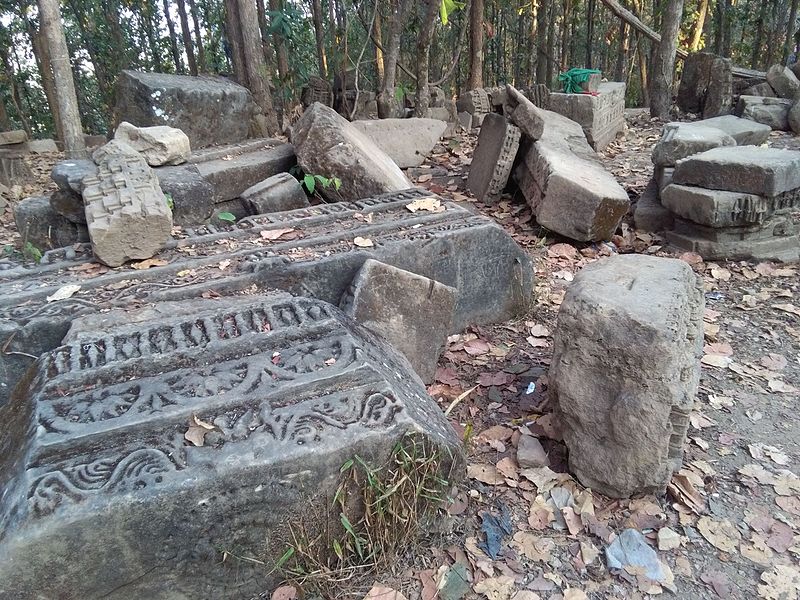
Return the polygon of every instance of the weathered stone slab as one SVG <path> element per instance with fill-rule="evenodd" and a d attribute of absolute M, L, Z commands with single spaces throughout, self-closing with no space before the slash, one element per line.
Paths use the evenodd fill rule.
<path fill-rule="evenodd" d="M 212 145 L 235 143 L 247 138 L 254 105 L 250 92 L 244 87 L 222 77 L 176 75 L 122 70 L 116 84 L 115 124 L 126 121 L 140 127 L 165 125 L 183 130 L 190 140 L 192 148 L 201 148 Z"/>
<path fill-rule="evenodd" d="M 677 97 L 677 103 L 680 109 L 686 112 L 700 114 L 705 118 L 728 114 L 732 101 L 732 65 L 730 59 L 726 59 L 707 52 L 691 53 L 685 60 Z"/>
<path fill-rule="evenodd" d="M 741 227 L 719 228 L 710 228 L 684 219 L 676 218 L 674 230 L 666 232 L 666 237 L 669 244 L 679 249 L 699 253 L 705 260 L 773 260 L 787 262 L 796 262 L 800 257 L 800 240 L 796 227 L 787 216 L 776 215 L 759 224 Z"/>
<path fill-rule="evenodd" d="M 535 141 L 542 137 L 544 129 L 544 117 L 540 109 L 538 108 L 520 92 L 510 84 L 508 84 L 504 107 L 504 113 L 509 120 L 520 129 L 522 133 L 531 141 Z"/>
<path fill-rule="evenodd" d="M 260 214 L 283 211 L 292 210 L 309 206 L 309 200 L 299 182 L 290 173 L 282 173 L 273 176 L 249 188 L 242 193 L 242 200 L 249 209 L 250 214 Z"/>
<path fill-rule="evenodd" d="M 549 97 L 549 109 L 579 123 L 582 127 L 592 148 L 597 151 L 603 150 L 625 127 L 624 113 L 625 103 L 625 91 L 626 87 L 624 82 L 606 82 L 600 84 L 598 88 L 598 95 L 551 93 Z"/>
<path fill-rule="evenodd" d="M 76 243 L 87 242 L 89 238 L 86 226 L 72 221 L 61 215 L 52 208 L 49 197 L 32 197 L 21 201 L 14 207 L 14 217 L 17 230 L 24 244 L 30 243 L 36 248 L 41 251 L 68 246 Z"/>
<path fill-rule="evenodd" d="M 36 154 L 52 153 L 60 151 L 56 143 L 53 139 L 37 139 L 35 140 L 31 140 L 27 142 L 27 147 L 30 152 Z"/>
<path fill-rule="evenodd" d="M 679 260 L 638 255 L 621 255 L 596 262 L 583 268 L 569 287 L 559 312 L 549 379 L 569 456 L 569 466 L 584 486 L 613 497 L 663 492 L 673 473 L 680 468 L 688 424 L 698 387 L 703 340 L 702 318 L 704 307 L 702 285 L 687 263 Z"/>
<path fill-rule="evenodd" d="M 334 307 L 317 300 L 270 294 L 236 302 L 196 301 L 143 311 L 130 322 L 123 310 L 101 330 L 77 331 L 68 342 L 43 356 L 0 413 L 2 417 L 0 473 L 4 493 L 0 499 L 0 596 L 22 600 L 50 597 L 172 600 L 178 598 L 219 598 L 247 600 L 280 583 L 272 568 L 293 543 L 291 522 L 312 531 L 336 525 L 326 520 L 343 464 L 357 455 L 372 465 L 385 465 L 396 445 L 411 435 L 441 457 L 435 464 L 437 475 L 448 481 L 461 479 L 464 461 L 456 434 L 405 360 L 387 344 L 352 321 Z M 230 557 L 233 547 L 237 557 L 255 558 L 262 563 Z M 156 568 L 159 576 L 142 577 Z"/>
<path fill-rule="evenodd" d="M 83 191 L 83 183 L 84 178 L 97 175 L 98 169 L 94 161 L 87 159 L 69 159 L 56 163 L 51 172 L 51 178 L 61 190 L 70 191 L 81 195 Z"/>
<path fill-rule="evenodd" d="M 733 83 L 732 62 L 730 58 L 716 57 L 712 65 L 707 89 L 702 112 L 702 117 L 706 119 L 718 116 L 729 114 L 732 106 L 733 90 Z"/>
<path fill-rule="evenodd" d="M 291 137 L 297 157 L 297 162 L 306 173 L 339 178 L 342 184 L 336 195 L 345 200 L 353 200 L 387 192 L 400 190 L 410 187 L 410 182 L 390 157 L 373 143 L 369 138 L 329 107 L 316 103 L 309 108 L 295 125 Z"/>
<path fill-rule="evenodd" d="M 742 95 L 754 96 L 773 97 L 777 96 L 775 92 L 771 86 L 767 82 L 763 82 L 758 84 L 751 86 L 745 89 L 742 93 Z"/>
<path fill-rule="evenodd" d="M 634 223 L 637 230 L 649 232 L 661 232 L 672 228 L 674 220 L 674 216 L 668 209 L 664 207 L 659 199 L 658 182 L 654 179 L 651 180 L 636 202 L 634 213 Z"/>
<path fill-rule="evenodd" d="M 353 126 L 364 134 L 378 147 L 384 152 L 401 168 L 419 167 L 443 135 L 447 126 L 446 121 L 429 118 L 408 118 L 400 119 L 358 120 L 351 122 Z"/>
<path fill-rule="evenodd" d="M 485 114 L 492 112 L 492 106 L 487 91 L 483 88 L 471 90 L 462 93 L 457 100 L 456 106 L 459 113 L 466 112 L 473 116 L 472 127 L 476 127 L 481 125 Z"/>
<path fill-rule="evenodd" d="M 800 190 L 795 190 L 773 197 L 767 197 L 746 193 L 705 189 L 699 187 L 671 184 L 661 191 L 661 203 L 678 216 L 709 227 L 730 227 L 760 224 L 777 212 L 785 212 L 800 206 Z"/>
<path fill-rule="evenodd" d="M 597 241 L 610 239 L 630 205 L 628 195 L 610 173 L 595 159 L 583 136 L 578 139 L 574 131 L 569 130 L 569 123 L 576 124 L 563 117 L 552 118 L 553 113 L 543 111 L 545 115 L 545 128 L 541 139 L 525 150 L 524 155 L 515 170 L 514 175 L 539 224 L 558 233 L 579 241 Z"/>
<path fill-rule="evenodd" d="M 174 223 L 181 225 L 200 225 L 209 219 L 214 210 L 216 197 L 214 186 L 203 177 L 194 163 L 180 166 L 158 168 L 153 171 L 158 178 L 160 187 L 166 198 L 172 200 L 172 211 Z"/>
<path fill-rule="evenodd" d="M 0 146 L 15 145 L 25 143 L 28 139 L 26 132 L 23 130 L 14 130 L 10 131 L 0 132 Z"/>
<path fill-rule="evenodd" d="M 721 130 L 735 140 L 737 145 L 760 145 L 766 142 L 772 129 L 766 125 L 732 115 L 724 115 L 703 120 L 702 125 L 708 127 L 713 127 Z"/>
<path fill-rule="evenodd" d="M 454 204 L 442 202 L 443 212 L 411 211 L 406 207 L 415 200 L 431 197 L 430 191 L 414 189 L 349 203 L 331 203 L 288 212 L 250 217 L 231 225 L 185 229 L 178 239 L 173 239 L 157 257 L 168 264 L 139 271 L 127 266 L 88 278 L 82 276 L 81 269 L 94 260 L 89 247 L 67 248 L 47 253 L 36 268 L 0 268 L 0 340 L 11 340 L 0 358 L 0 405 L 6 400 L 9 386 L 17 381 L 31 363 L 31 358 L 14 352 L 37 355 L 54 348 L 76 316 L 95 313 L 101 309 L 200 297 L 204 294 L 230 296 L 249 289 L 277 288 L 336 304 L 368 257 L 455 287 L 459 291 L 450 333 L 462 331 L 467 325 L 503 321 L 525 312 L 532 292 L 532 269 L 529 257 L 499 225 Z M 82 286 L 80 291 L 68 299 L 48 304 L 46 298 L 68 283 Z M 167 281 L 180 281 L 180 286 L 162 286 Z"/>
<path fill-rule="evenodd" d="M 792 107 L 787 115 L 787 119 L 789 127 L 795 134 L 800 134 L 800 101 L 797 101 Z"/>
<path fill-rule="evenodd" d="M 404 355 L 425 384 L 433 383 L 439 357 L 446 343 L 458 294 L 456 289 L 433 280 L 368 258 L 341 299 L 340 305 L 343 311 L 371 331 L 388 341 L 390 345 Z"/>
<path fill-rule="evenodd" d="M 781 149 L 750 146 L 739 146 L 713 149 L 690 157 L 678 162 L 673 177 L 674 183 L 699 186 L 704 188 L 742 192 L 766 196 L 774 196 L 800 188 L 800 152 Z"/>
<path fill-rule="evenodd" d="M 191 150 L 189 138 L 182 130 L 172 127 L 165 126 L 137 127 L 124 121 L 117 126 L 114 138 L 128 144 L 142 154 L 150 166 L 177 165 L 186 162 Z"/>
<path fill-rule="evenodd" d="M 521 133 L 519 128 L 511 124 L 501 115 L 494 113 L 487 114 L 481 127 L 477 145 L 470 166 L 467 187 L 480 202 L 491 203 L 496 201 L 505 188 L 509 178 L 519 146 Z"/>
<path fill-rule="evenodd" d="M 790 68 L 781 64 L 775 64 L 767 70 L 766 76 L 767 82 L 779 97 L 794 100 L 800 90 L 800 81 Z"/>
<path fill-rule="evenodd" d="M 53 210 L 71 222 L 86 225 L 85 207 L 83 199 L 81 195 L 69 190 L 58 189 L 51 194 L 49 201 Z"/>
<path fill-rule="evenodd" d="M 33 174 L 25 161 L 26 152 L 15 150 L 9 150 L 0 148 L 0 183 L 10 187 L 16 185 L 23 185 L 30 182 L 33 178 Z"/>
<path fill-rule="evenodd" d="M 549 110 L 550 91 L 547 85 L 543 84 L 536 84 L 523 90 L 524 95 L 537 107 L 545 110 Z"/>
<path fill-rule="evenodd" d="M 654 148 L 652 154 L 652 160 L 655 165 L 661 167 L 674 166 L 679 160 L 700 152 L 723 146 L 736 146 L 736 140 L 721 129 L 705 125 L 706 121 L 696 121 L 698 122 L 683 123 L 679 122 L 667 123 L 664 127 L 661 139 Z"/>
<path fill-rule="evenodd" d="M 85 178 L 83 196 L 86 207 L 86 220 L 95 256 L 102 262 L 110 266 L 119 266 L 128 260 L 150 258 L 162 248 L 170 237 L 173 222 L 172 215 L 157 178 L 145 161 L 134 149 L 118 141 L 112 141 L 94 152 L 93 158 L 98 165 L 98 175 Z"/>
<path fill-rule="evenodd" d="M 740 96 L 735 109 L 735 115 L 747 119 L 770 126 L 773 130 L 786 130 L 789 128 L 788 119 L 788 114 L 793 104 L 791 100 L 780 98 L 773 98 L 754 96 L 747 96 Z"/>

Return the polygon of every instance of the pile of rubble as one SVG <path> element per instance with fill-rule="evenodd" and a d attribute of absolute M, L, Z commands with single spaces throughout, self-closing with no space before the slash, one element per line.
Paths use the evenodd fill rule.
<path fill-rule="evenodd" d="M 789 67 L 782 65 L 774 65 L 767 71 L 766 82 L 740 96 L 735 108 L 735 114 L 770 126 L 774 130 L 792 131 L 800 134 L 800 77 L 800 64 L 796 63 Z"/>

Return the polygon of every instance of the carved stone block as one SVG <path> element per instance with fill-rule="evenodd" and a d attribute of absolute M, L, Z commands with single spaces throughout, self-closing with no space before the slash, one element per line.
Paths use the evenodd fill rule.
<path fill-rule="evenodd" d="M 446 480 L 459 479 L 463 465 L 458 437 L 405 360 L 388 345 L 325 302 L 279 294 L 239 298 L 225 303 L 211 300 L 164 305 L 132 314 L 120 310 L 71 333 L 66 343 L 41 357 L 17 388 L 10 404 L 0 409 L 0 486 L 0 597 L 22 600 L 50 597 L 172 600 L 176 598 L 250 599 L 279 582 L 271 570 L 293 541 L 290 525 L 303 522 L 310 531 L 337 525 L 326 522 L 342 464 L 356 455 L 381 466 L 404 434 L 415 434 L 440 454 L 439 475 Z"/>
<path fill-rule="evenodd" d="M 506 186 L 519 148 L 521 134 L 520 129 L 506 120 L 503 116 L 493 113 L 488 113 L 485 118 L 479 134 L 478 141 L 470 166 L 467 186 L 480 202 L 491 203 L 497 201 Z"/>
<path fill-rule="evenodd" d="M 94 152 L 93 158 L 98 165 L 98 175 L 85 178 L 83 196 L 86 207 L 86 220 L 94 252 L 98 259 L 109 266 L 118 266 L 129 260 L 149 258 L 158 252 L 170 237 L 172 226 L 172 215 L 157 178 L 145 161 L 134 149 L 121 142 L 113 141 Z"/>
<path fill-rule="evenodd" d="M 704 307 L 702 284 L 686 262 L 642 255 L 621 255 L 589 264 L 576 275 L 560 308 L 554 343 L 554 352 L 549 378 L 569 453 L 569 466 L 584 486 L 613 497 L 663 492 L 674 471 L 680 468 L 689 415 L 694 402 L 699 380 L 703 338 L 702 318 Z"/>
<path fill-rule="evenodd" d="M 551 93 L 549 97 L 549 109 L 579 123 L 582 127 L 590 144 L 595 151 L 602 151 L 625 127 L 624 115 L 626 86 L 624 82 L 606 82 L 599 85 L 597 95 L 555 93 Z"/>

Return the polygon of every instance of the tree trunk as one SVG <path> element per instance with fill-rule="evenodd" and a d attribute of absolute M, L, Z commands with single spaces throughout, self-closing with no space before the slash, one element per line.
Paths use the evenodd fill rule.
<path fill-rule="evenodd" d="M 0 97 L 0 131 L 8 131 L 14 128 L 8 115 L 5 104 Z"/>
<path fill-rule="evenodd" d="M 70 65 L 70 61 L 61 19 L 58 0 L 37 0 L 41 25 L 41 31 L 48 45 L 55 84 L 57 106 L 50 109 L 59 112 L 61 118 L 65 151 L 67 158 L 83 158 L 87 156 L 84 137 L 78 107 L 78 103 Z"/>
<path fill-rule="evenodd" d="M 379 5 L 377 6 L 375 14 L 373 32 L 373 40 L 375 49 L 376 71 L 376 90 L 381 91 L 385 74 L 385 70 L 382 35 L 382 20 Z M 324 47 L 320 55 L 324 62 Z M 319 2 L 319 0 L 314 0 L 314 2 Z"/>
<path fill-rule="evenodd" d="M 157 72 L 163 71 L 163 65 L 161 61 L 161 54 L 156 41 L 157 34 L 155 30 L 154 22 L 158 16 L 158 9 L 155 3 L 146 2 L 143 11 L 145 32 L 151 57 L 151 63 Z"/>
<path fill-rule="evenodd" d="M 650 82 L 650 112 L 653 117 L 667 118 L 671 107 L 673 80 L 677 50 L 678 38 L 683 9 L 683 0 L 667 0 L 662 22 L 661 42 L 657 46 L 654 58 L 654 72 Z"/>
<path fill-rule="evenodd" d="M 470 12 L 470 64 L 469 76 L 466 87 L 470 90 L 483 87 L 484 37 L 484 29 L 483 25 L 484 13 L 484 0 L 473 0 Z"/>
<path fill-rule="evenodd" d="M 593 52 L 594 24 L 595 4 L 595 0 L 587 0 L 587 29 L 586 52 L 586 57 L 585 68 L 593 68 Z"/>
<path fill-rule="evenodd" d="M 619 33 L 619 44 L 615 67 L 615 81 L 627 81 L 629 42 L 629 28 L 626 22 L 622 21 L 619 25 L 620 26 Z"/>
<path fill-rule="evenodd" d="M 199 16 L 195 0 L 188 0 L 189 4 L 189 8 L 192 19 L 195 32 L 195 36 L 197 53 L 197 68 L 199 72 L 207 72 L 208 68 L 205 55 L 205 50 L 202 38 Z"/>
<path fill-rule="evenodd" d="M 328 76 L 327 56 L 325 51 L 324 32 L 322 17 L 322 11 L 321 0 L 312 0 L 312 17 L 314 28 L 319 75 L 326 80 Z M 379 14 L 376 14 L 375 29 L 376 38 L 380 44 L 380 27 Z M 382 56 L 378 61 L 378 68 L 382 69 Z M 380 56 L 380 50 L 376 46 L 376 57 Z"/>
<path fill-rule="evenodd" d="M 33 50 L 38 69 L 41 77 L 43 89 L 47 100 L 48 106 L 53 107 L 57 106 L 57 100 L 50 56 L 48 45 L 42 34 L 41 29 L 38 32 L 30 19 L 26 19 L 26 26 Z M 63 139 L 62 127 L 59 112 L 56 110 L 51 112 L 53 120 L 54 132 L 54 136 L 58 139 Z"/>
<path fill-rule="evenodd" d="M 388 17 L 388 25 L 389 39 L 388 44 L 385 48 L 385 55 L 384 62 L 385 66 L 383 86 L 377 100 L 379 116 L 383 118 L 399 117 L 399 110 L 398 101 L 395 95 L 396 77 L 400 54 L 401 36 L 409 9 L 412 4 L 411 0 L 392 0 L 391 7 L 392 9 Z"/>
<path fill-rule="evenodd" d="M 256 133 L 263 136 L 272 135 L 278 132 L 278 124 L 267 79 L 267 70 L 262 48 L 262 42 L 258 22 L 255 0 L 229 0 L 236 5 L 236 20 L 229 14 L 228 19 L 232 21 L 230 29 L 236 29 L 240 36 L 238 40 L 241 45 L 241 58 L 243 62 L 240 69 L 248 87 L 252 93 L 256 104 L 262 109 L 261 118 Z"/>
<path fill-rule="evenodd" d="M 694 25 L 689 48 L 690 53 L 699 51 L 703 33 L 706 18 L 708 12 L 709 0 L 699 0 L 698 15 L 697 20 Z"/>
<path fill-rule="evenodd" d="M 416 68 L 417 86 L 415 108 L 415 115 L 419 117 L 427 117 L 430 104 L 429 75 L 430 51 L 436 20 L 439 10 L 440 0 L 427 0 L 422 18 L 417 44 Z"/>
<path fill-rule="evenodd" d="M 277 63 L 279 78 L 283 86 L 289 85 L 289 75 L 288 54 L 286 41 L 283 35 L 277 31 L 273 30 L 272 34 L 272 38 L 277 57 Z M 283 0 L 269 0 L 270 9 L 273 13 L 282 12 L 284 9 Z"/>
<path fill-rule="evenodd" d="M 568 34 L 570 21 L 571 22 L 572 0 L 564 0 L 563 5 L 563 14 L 561 30 L 561 56 L 560 69 L 562 72 L 568 70 L 568 53 L 570 36 Z"/>
<path fill-rule="evenodd" d="M 178 47 L 176 31 L 169 10 L 169 0 L 163 0 L 163 8 L 168 27 L 171 52 L 172 54 L 177 73 L 182 74 L 185 72 Z"/>
<path fill-rule="evenodd" d="M 27 118 L 23 108 L 23 105 L 16 79 L 16 71 L 9 55 L 9 51 L 13 46 L 9 43 L 5 43 L 5 40 L 9 40 L 10 36 L 0 20 L 0 64 L 2 64 L 6 81 L 10 90 L 10 100 L 16 111 L 23 128 L 30 138 L 31 133 L 31 129 Z"/>
<path fill-rule="evenodd" d="M 178 11 L 179 13 L 182 36 L 183 43 L 187 58 L 190 74 L 195 76 L 198 74 L 197 65 L 194 53 L 191 32 L 189 26 L 186 8 L 184 0 L 177 0 Z"/>
<path fill-rule="evenodd" d="M 786 39 L 784 45 L 784 49 L 783 64 L 786 64 L 791 54 L 794 50 L 796 45 L 795 35 L 797 29 L 796 25 L 798 10 L 798 0 L 792 0 L 787 24 Z"/>
<path fill-rule="evenodd" d="M 550 2 L 548 9 L 547 40 L 546 71 L 546 82 L 549 87 L 554 79 L 554 70 L 555 66 L 553 54 L 553 48 L 555 48 L 555 23 L 556 17 L 555 2 Z"/>

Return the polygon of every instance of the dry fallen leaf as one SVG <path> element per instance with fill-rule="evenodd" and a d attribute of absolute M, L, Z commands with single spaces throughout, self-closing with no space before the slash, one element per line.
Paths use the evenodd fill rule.
<path fill-rule="evenodd" d="M 723 519 L 718 521 L 707 517 L 701 517 L 697 524 L 697 529 L 706 540 L 721 551 L 731 553 L 735 551 L 741 536 L 740 532 L 736 528 L 730 521 Z"/>
<path fill-rule="evenodd" d="M 195 446 L 200 447 L 204 445 L 205 441 L 205 437 L 208 432 L 215 429 L 215 426 L 200 419 L 194 414 L 190 417 L 189 428 L 184 435 L 185 439 Z"/>
<path fill-rule="evenodd" d="M 505 478 L 497 469 L 494 465 L 482 464 L 470 464 L 467 468 L 467 474 L 469 478 L 475 479 L 489 485 L 500 485 L 505 482 Z"/>
<path fill-rule="evenodd" d="M 359 236 L 353 240 L 354 245 L 361 247 L 374 247 L 372 240 L 368 238 L 364 238 Z"/>
<path fill-rule="evenodd" d="M 474 591 L 485 596 L 489 600 L 510 600 L 513 591 L 514 581 L 511 577 L 503 575 L 498 577 L 485 579 L 474 586 Z"/>
<path fill-rule="evenodd" d="M 71 284 L 63 286 L 57 290 L 51 295 L 46 297 L 46 302 L 52 302 L 67 299 L 73 296 L 77 292 L 81 289 L 81 285 Z"/>
<path fill-rule="evenodd" d="M 279 587 L 272 593 L 271 600 L 296 600 L 298 597 L 297 589 L 293 586 L 289 585 Z"/>
<path fill-rule="evenodd" d="M 276 240 L 285 235 L 294 231 L 294 228 L 278 228 L 280 229 L 263 230 L 259 233 L 261 237 L 266 240 Z"/>
<path fill-rule="evenodd" d="M 399 592 L 389 587 L 375 584 L 366 595 L 363 600 L 407 600 L 406 596 Z"/>
<path fill-rule="evenodd" d="M 148 269 L 152 267 L 164 266 L 168 264 L 167 260 L 155 258 L 151 258 L 138 262 L 134 262 L 129 265 L 134 269 L 141 270 Z"/>
<path fill-rule="evenodd" d="M 770 571 L 765 571 L 761 576 L 761 581 L 765 583 L 758 585 L 758 595 L 766 600 L 797 600 L 800 587 L 800 570 L 793 566 L 785 565 L 777 565 Z"/>
<path fill-rule="evenodd" d="M 413 213 L 419 210 L 437 213 L 445 211 L 446 207 L 441 205 L 441 200 L 432 196 L 430 197 L 420 198 L 413 201 L 405 207 Z"/>

